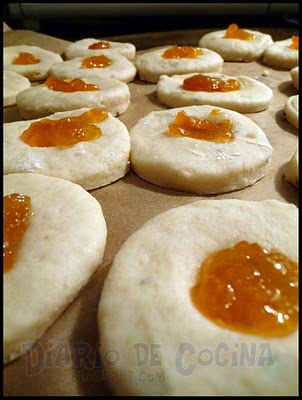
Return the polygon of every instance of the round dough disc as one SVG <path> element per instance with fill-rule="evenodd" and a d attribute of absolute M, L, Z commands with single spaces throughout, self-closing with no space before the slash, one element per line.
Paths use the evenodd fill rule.
<path fill-rule="evenodd" d="M 78 78 L 91 77 L 96 76 L 105 79 L 109 78 L 113 78 L 117 79 L 126 83 L 131 82 L 135 78 L 136 74 L 136 68 L 132 62 L 125 57 L 118 54 L 111 54 L 109 58 L 111 62 L 109 66 L 102 68 L 82 68 L 82 62 L 87 57 L 79 57 L 53 65 L 50 71 L 50 75 L 61 79 Z"/>
<path fill-rule="evenodd" d="M 264 52 L 263 62 L 269 65 L 287 69 L 292 69 L 298 65 L 299 61 L 299 54 L 298 50 L 292 49 L 290 47 L 292 43 L 292 39 L 290 38 L 285 40 L 277 41 L 267 47 Z"/>
<path fill-rule="evenodd" d="M 290 160 L 287 164 L 285 170 L 285 180 L 291 183 L 297 187 L 299 187 L 299 165 L 298 167 L 299 161 L 299 156 L 298 149 L 294 154 Z"/>
<path fill-rule="evenodd" d="M 299 66 L 296 67 L 290 70 L 290 73 L 292 81 L 293 84 L 296 89 L 299 90 Z"/>
<path fill-rule="evenodd" d="M 172 189 L 202 194 L 211 194 L 227 192 L 240 189 L 253 184 L 265 175 L 270 165 L 272 154 L 272 147 L 266 137 L 265 133 L 250 119 L 234 111 L 219 108 L 220 111 L 212 121 L 218 122 L 226 119 L 231 121 L 235 138 L 234 142 L 220 143 L 186 137 L 180 137 L 172 136 L 167 133 L 168 127 L 174 120 L 178 112 L 185 111 L 188 116 L 192 116 L 202 119 L 207 119 L 215 107 L 205 105 L 177 108 L 169 110 L 152 112 L 140 119 L 130 131 L 131 145 L 131 167 L 140 177 L 156 185 Z"/>
<path fill-rule="evenodd" d="M 100 89 L 96 91 L 85 91 L 67 92 L 51 90 L 44 84 L 25 90 L 17 96 L 17 103 L 21 116 L 25 119 L 32 119 L 44 117 L 54 113 L 73 110 L 83 108 L 100 108 L 110 112 L 114 117 L 122 114 L 128 109 L 130 102 L 130 91 L 127 84 L 119 80 L 111 78 L 104 79 L 97 77 L 80 78 L 87 84 L 97 85 Z"/>
<path fill-rule="evenodd" d="M 157 96 L 160 101 L 170 107 L 177 107 L 197 105 L 209 105 L 227 108 L 242 113 L 248 113 L 261 111 L 267 108 L 272 100 L 273 94 L 272 90 L 266 85 L 252 78 L 244 76 L 230 76 L 219 73 L 205 73 L 204 75 L 213 78 L 218 78 L 225 82 L 230 79 L 234 79 L 240 83 L 240 89 L 235 91 L 223 92 L 192 91 L 187 90 L 182 87 L 184 80 L 196 75 L 195 72 L 190 74 L 174 75 L 170 77 L 166 75 L 161 76 L 157 84 Z"/>
<path fill-rule="evenodd" d="M 3 107 L 11 106 L 16 104 L 16 98 L 18 93 L 22 91 L 31 87 L 31 83 L 30 83 L 29 79 L 20 74 L 10 70 L 4 70 L 3 82 L 4 86 L 3 97 Z"/>
<path fill-rule="evenodd" d="M 48 50 L 46 50 L 36 46 L 22 45 L 17 45 L 15 46 L 10 46 L 4 47 L 4 69 L 8 69 L 12 71 L 16 72 L 26 77 L 31 81 L 38 81 L 46 79 L 49 75 L 49 70 L 53 64 L 63 62 L 62 57 L 58 54 Z M 30 53 L 36 58 L 42 60 L 36 64 L 20 65 L 16 64 L 12 64 L 13 60 L 18 57 L 20 52 Z"/>
<path fill-rule="evenodd" d="M 129 133 L 125 125 L 116 118 L 109 114 L 107 119 L 95 125 L 101 129 L 102 135 L 98 138 L 94 140 L 86 142 L 80 142 L 73 146 L 64 148 L 50 147 L 31 147 L 22 141 L 20 138 L 24 130 L 28 129 L 30 124 L 39 120 L 21 121 L 8 123 L 4 124 L 4 174 L 19 173 L 24 173 L 29 172 L 63 178 L 78 184 L 88 190 L 107 185 L 123 177 L 128 171 L 130 167 L 130 140 Z M 48 119 L 57 120 L 74 116 L 78 116 L 91 109 L 84 108 L 77 110 L 52 114 Z"/>
<path fill-rule="evenodd" d="M 202 36 L 199 42 L 198 46 L 208 48 L 220 54 L 224 61 L 250 62 L 261 58 L 267 46 L 273 43 L 272 37 L 269 34 L 265 34 L 254 30 L 244 29 L 246 32 L 254 35 L 254 39 L 250 40 L 245 40 L 229 38 L 225 38 L 226 30 L 223 30 L 211 32 Z"/>
<path fill-rule="evenodd" d="M 136 48 L 133 44 L 129 43 L 111 41 L 103 39 L 87 38 L 86 39 L 82 39 L 70 44 L 65 50 L 64 53 L 66 60 L 67 60 L 79 57 L 88 57 L 90 56 L 104 54 L 108 56 L 112 54 L 119 54 L 125 57 L 130 60 L 134 59 L 136 52 Z M 109 43 L 110 47 L 103 49 L 89 49 L 89 46 L 99 42 L 104 42 Z"/>
<path fill-rule="evenodd" d="M 286 118 L 294 127 L 298 128 L 299 126 L 299 95 L 295 95 L 290 97 L 289 97 L 284 107 L 284 113 Z"/>
<path fill-rule="evenodd" d="M 297 331 L 287 336 L 270 338 L 247 334 L 220 327 L 202 315 L 193 304 L 190 297 L 190 289 L 194 286 L 200 265 L 210 253 L 232 246 L 241 241 L 258 244 L 269 251 L 276 249 L 294 261 L 298 260 L 298 210 L 294 205 L 272 200 L 266 200 L 257 202 L 231 199 L 223 200 L 202 200 L 169 210 L 154 217 L 128 238 L 116 255 L 103 287 L 98 310 L 98 323 L 103 363 L 108 373 L 113 391 L 118 395 L 215 396 L 254 395 L 298 395 L 298 336 Z"/>
<path fill-rule="evenodd" d="M 162 55 L 166 50 L 173 46 L 164 46 L 159 48 L 153 48 L 136 55 L 134 62 L 136 66 L 139 79 L 152 83 L 156 83 L 161 75 L 166 75 L 183 74 L 193 72 L 219 72 L 221 69 L 223 64 L 223 60 L 220 55 L 211 50 L 205 48 L 201 48 L 203 54 L 191 59 L 190 58 L 168 59 L 163 58 Z"/>
<path fill-rule="evenodd" d="M 4 363 L 12 361 L 28 350 L 43 334 L 75 298 L 83 286 L 87 284 L 90 278 L 97 268 L 101 265 L 106 243 L 107 231 L 106 224 L 101 207 L 97 200 L 81 187 L 68 181 L 57 178 L 34 174 L 14 174 L 4 176 L 4 196 L 15 193 L 25 194 L 31 198 L 31 210 L 33 214 L 28 227 L 20 243 L 12 269 L 4 273 Z"/>

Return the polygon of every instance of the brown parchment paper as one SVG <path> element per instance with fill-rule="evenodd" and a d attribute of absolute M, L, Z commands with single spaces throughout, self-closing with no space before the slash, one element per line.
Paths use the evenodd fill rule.
<path fill-rule="evenodd" d="M 224 63 L 222 72 L 231 75 L 246 75 L 257 79 L 266 84 L 273 90 L 274 96 L 270 107 L 265 111 L 245 115 L 257 123 L 266 134 L 273 148 L 272 164 L 267 175 L 252 186 L 235 192 L 211 196 L 203 196 L 165 189 L 151 184 L 141 179 L 131 170 L 120 180 L 102 188 L 89 191 L 101 204 L 107 224 L 108 234 L 104 259 L 96 272 L 74 301 L 29 351 L 24 355 L 4 367 L 4 396 L 57 396 L 61 395 L 84 396 L 104 396 L 113 395 L 101 365 L 101 344 L 99 340 L 97 328 L 97 309 L 103 284 L 116 253 L 128 237 L 150 219 L 165 210 L 198 200 L 212 198 L 219 199 L 232 198 L 250 200 L 275 199 L 298 206 L 298 189 L 284 180 L 284 168 L 296 150 L 298 143 L 298 131 L 284 118 L 283 111 L 285 103 L 289 96 L 298 94 L 292 83 L 289 71 L 269 67 L 260 61 L 249 63 Z M 161 110 L 169 108 L 160 104 L 156 97 L 156 85 L 136 80 L 129 84 L 131 95 L 131 104 L 126 113 L 119 117 L 129 130 L 141 117 L 154 110 Z M 197 46 L 199 38 L 210 30 L 193 30 L 110 37 L 110 40 L 132 42 L 140 50 L 167 44 L 173 44 Z M 23 44 L 33 45 L 62 54 L 69 42 L 30 31 L 22 30 L 4 32 L 4 46 Z M 249 28 L 272 34 L 273 40 L 282 40 L 298 34 L 297 29 L 261 29 Z M 17 107 L 13 106 L 3 109 L 4 123 L 21 120 Z"/>

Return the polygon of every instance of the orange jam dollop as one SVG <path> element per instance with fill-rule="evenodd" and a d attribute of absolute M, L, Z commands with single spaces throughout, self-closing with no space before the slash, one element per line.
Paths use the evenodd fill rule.
<path fill-rule="evenodd" d="M 104 55 L 101 55 L 97 56 L 93 56 L 85 58 L 82 63 L 82 68 L 105 68 L 112 64 L 111 63 L 110 59 Z"/>
<path fill-rule="evenodd" d="M 36 58 L 35 57 L 33 54 L 25 52 L 20 52 L 16 58 L 12 61 L 12 64 L 23 65 L 30 65 L 40 63 L 41 61 L 40 59 Z"/>
<path fill-rule="evenodd" d="M 196 308 L 205 316 L 218 325 L 232 330 L 260 336 L 269 337 L 288 335 L 297 329 L 298 319 L 298 264 L 277 251 L 267 251 L 258 244 L 241 241 L 232 247 L 217 251 L 209 255 L 199 269 L 196 285 L 190 291 L 192 301 Z"/>
<path fill-rule="evenodd" d="M 226 92 L 240 90 L 241 86 L 239 81 L 234 79 L 229 79 L 226 81 L 221 80 L 220 78 L 216 78 L 212 77 L 202 74 L 197 74 L 184 80 L 182 85 L 185 90 L 194 91 L 217 92 Z"/>
<path fill-rule="evenodd" d="M 63 92 L 67 92 L 88 91 L 96 91 L 101 89 L 96 85 L 94 84 L 87 84 L 80 78 L 71 79 L 67 79 L 65 80 L 54 77 L 48 77 L 45 83 L 45 84 L 50 90 Z"/>
<path fill-rule="evenodd" d="M 20 137 L 25 143 L 32 147 L 70 147 L 79 142 L 95 140 L 102 135 L 100 128 L 92 124 L 94 123 L 98 123 L 108 118 L 108 114 L 106 111 L 99 109 L 92 109 L 80 115 L 57 120 L 45 119 L 32 123 L 29 128 L 24 131 Z"/>
<path fill-rule="evenodd" d="M 19 245 L 29 225 L 32 216 L 31 209 L 31 199 L 29 196 L 17 193 L 11 194 L 3 197 L 3 268 L 4 272 L 8 272 L 13 267 L 16 253 Z"/>
<path fill-rule="evenodd" d="M 100 49 L 106 49 L 110 48 L 110 43 L 105 41 L 100 41 L 95 43 L 94 43 L 89 46 L 88 49 L 93 49 L 91 50 Z"/>
<path fill-rule="evenodd" d="M 249 33 L 244 30 L 240 29 L 239 28 L 237 24 L 231 24 L 227 29 L 224 38 L 230 38 L 244 40 L 251 40 L 255 38 L 255 35 Z"/>
<path fill-rule="evenodd" d="M 289 46 L 290 48 L 295 50 L 299 50 L 299 37 L 297 36 L 292 36 L 292 44 Z"/>
<path fill-rule="evenodd" d="M 234 140 L 234 135 L 232 131 L 232 125 L 231 121 L 226 119 L 221 121 L 216 122 L 211 120 L 205 119 L 200 119 L 196 117 L 192 116 L 193 117 L 187 116 L 185 111 L 180 111 L 176 116 L 173 123 L 170 123 L 168 133 L 173 136 L 188 137 L 201 140 L 205 140 L 219 143 L 230 142 Z M 215 109 L 211 112 L 210 117 L 214 117 L 219 113 L 219 109 L 215 114 Z"/>
<path fill-rule="evenodd" d="M 173 46 L 165 51 L 162 55 L 163 58 L 167 59 L 171 59 L 188 58 L 192 59 L 203 54 L 202 50 L 199 48 L 188 46 Z"/>

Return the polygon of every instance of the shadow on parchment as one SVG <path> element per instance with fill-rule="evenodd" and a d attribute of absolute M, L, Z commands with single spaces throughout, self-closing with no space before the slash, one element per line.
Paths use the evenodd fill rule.
<path fill-rule="evenodd" d="M 275 176 L 275 180 L 274 182 L 276 190 L 282 197 L 286 202 L 294 204 L 297 208 L 299 205 L 299 191 L 297 187 L 290 183 L 285 180 L 284 174 L 287 163 L 283 163 L 279 168 Z"/>
<path fill-rule="evenodd" d="M 281 129 L 294 135 L 297 136 L 299 132 L 297 128 L 296 128 L 289 122 L 287 120 L 285 116 L 284 111 L 282 108 L 281 110 L 277 111 L 275 115 L 276 122 Z"/>
<path fill-rule="evenodd" d="M 90 397 L 97 396 L 115 396 L 108 383 L 108 376 L 105 374 L 102 361 L 102 356 L 100 351 L 101 345 L 98 328 L 98 306 L 100 299 L 102 288 L 107 274 L 111 267 L 112 263 L 103 266 L 101 264 L 98 269 L 92 277 L 87 285 L 80 295 L 81 305 L 76 324 L 71 337 L 71 343 L 75 344 L 79 347 L 73 352 L 72 369 L 72 380 L 77 385 L 78 391 L 80 396 L 86 396 Z"/>

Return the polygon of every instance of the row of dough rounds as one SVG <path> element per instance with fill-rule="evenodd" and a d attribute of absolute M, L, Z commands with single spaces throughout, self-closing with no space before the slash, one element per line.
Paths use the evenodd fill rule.
<path fill-rule="evenodd" d="M 212 32 L 203 36 L 199 42 L 199 48 L 193 48 L 198 52 L 185 58 L 176 54 L 162 58 L 163 54 L 170 46 L 157 49 L 152 49 L 136 56 L 136 49 L 133 44 L 92 39 L 83 39 L 70 44 L 66 49 L 63 56 L 68 61 L 64 61 L 60 55 L 34 46 L 9 46 L 4 48 L 4 68 L 19 73 L 31 81 L 40 81 L 47 78 L 48 74 L 63 79 L 69 79 L 81 77 L 89 77 L 97 75 L 101 78 L 114 78 L 127 83 L 133 80 L 136 75 L 140 78 L 149 82 L 156 83 L 161 75 L 183 74 L 193 72 L 220 72 L 224 61 L 238 61 L 249 62 L 266 56 L 266 52 L 273 54 L 273 61 L 271 65 L 292 69 L 298 65 L 298 58 L 297 41 L 293 43 L 293 38 L 274 43 L 270 35 L 259 32 L 239 29 L 234 23 L 227 30 Z M 21 61 L 15 62 L 21 52 L 26 58 L 26 55 L 31 57 L 30 63 L 24 65 Z M 109 58 L 109 65 L 104 65 L 105 60 L 97 61 L 98 56 Z M 82 63 L 87 57 L 90 61 L 90 67 L 83 67 Z M 242 33 L 251 37 L 244 40 L 239 40 Z M 226 38 L 228 31 L 231 36 Z M 232 26 L 236 27 L 229 31 Z M 183 46 L 183 50 L 188 46 Z"/>
<path fill-rule="evenodd" d="M 81 142 L 69 149 L 61 150 L 53 147 L 36 149 L 19 140 L 19 137 L 32 123 L 19 122 L 5 125 L 5 131 L 9 132 L 14 131 L 15 134 L 5 133 L 4 142 L 7 150 L 4 165 L 4 173 L 35 172 L 64 178 L 80 184 L 88 190 L 106 185 L 122 177 L 130 169 L 130 156 L 133 169 L 144 179 L 160 186 L 197 193 L 209 194 L 218 193 L 241 189 L 254 183 L 264 176 L 271 162 L 272 150 L 270 144 L 265 144 L 270 150 L 263 159 L 263 144 L 254 128 L 241 134 L 246 137 L 243 141 L 239 132 L 254 124 L 248 118 L 229 112 L 233 110 L 246 113 L 260 111 L 268 107 L 273 95 L 271 88 L 256 80 L 248 77 L 232 77 L 216 73 L 204 75 L 191 73 L 181 75 L 161 76 L 157 86 L 157 95 L 160 100 L 174 109 L 166 112 L 152 113 L 139 121 L 130 134 L 131 146 L 124 137 L 122 144 L 125 149 L 122 156 L 116 154 L 121 147 L 111 150 L 110 145 L 103 147 L 110 155 L 115 157 L 115 168 L 112 168 L 111 161 L 103 156 L 98 159 L 94 152 L 94 146 L 99 155 L 97 143 L 105 141 L 106 134 L 92 142 Z M 81 110 L 81 104 L 89 104 L 91 108 L 102 108 L 110 112 L 110 118 L 103 123 L 107 130 L 108 121 L 114 121 L 113 117 L 126 111 L 130 102 L 130 92 L 127 84 L 115 79 L 81 78 L 81 83 L 102 89 L 68 93 L 48 86 L 57 82 L 48 84 L 49 77 L 45 84 L 23 90 L 17 96 L 21 115 L 26 119 L 43 117 L 58 111 L 71 108 Z M 205 112 L 190 113 L 189 118 L 209 119 L 216 125 L 225 121 L 231 122 L 235 138 L 234 143 L 218 143 L 198 139 L 176 138 L 165 134 L 177 116 L 177 112 L 185 111 L 187 106 L 190 111 L 191 104 L 210 104 L 218 107 L 222 115 L 212 118 L 211 109 L 204 107 Z M 239 85 L 239 90 L 220 92 L 188 90 L 183 88 L 185 81 L 200 77 L 210 80 L 210 84 L 234 82 Z M 297 97 L 289 99 L 286 109 L 286 118 L 297 127 L 298 123 L 298 102 Z M 148 138 L 139 132 L 144 130 L 144 124 L 150 125 L 158 137 L 159 147 L 163 146 L 163 151 L 155 153 L 152 141 L 148 144 Z M 253 149 L 261 148 L 254 160 L 248 168 L 244 168 L 244 161 L 247 156 L 242 153 L 245 143 L 253 143 Z M 181 169 L 173 163 L 173 157 L 169 158 L 169 148 L 172 143 L 184 148 L 184 152 L 177 153 L 186 167 Z M 213 157 L 213 168 L 216 172 L 212 173 L 211 168 L 203 170 L 199 165 L 203 156 L 208 162 Z M 95 163 L 94 168 L 86 163 L 90 153 L 94 154 Z M 162 177 L 161 166 L 174 172 L 168 177 Z M 109 132 L 115 129 L 115 125 L 123 126 L 122 132 L 128 131 L 118 120 L 109 128 Z M 67 118 L 68 114 L 55 113 L 54 119 Z M 146 156 L 141 147 L 153 149 Z M 188 150 L 184 144 L 190 142 L 194 148 Z M 76 163 L 73 153 L 77 154 L 78 159 Z M 69 116 L 80 115 L 77 111 Z M 242 177 L 234 179 L 234 174 Z M 215 166 L 218 160 L 220 169 Z M 183 106 L 182 111 L 176 106 Z M 263 131 L 261 135 L 267 140 Z M 292 73 L 293 79 L 297 74 Z M 69 150 L 70 156 L 66 157 Z"/>
<path fill-rule="evenodd" d="M 63 178 L 78 184 L 89 190 L 109 184 L 124 176 L 131 166 L 140 177 L 156 185 L 168 188 L 201 194 L 211 194 L 227 192 L 240 189 L 253 184 L 265 175 L 270 166 L 273 149 L 265 134 L 252 120 L 241 114 L 227 109 L 204 105 L 178 108 L 169 110 L 152 112 L 139 120 L 129 131 L 122 122 L 107 112 L 106 118 L 98 120 L 97 109 L 83 109 L 53 114 L 46 119 L 13 122 L 4 124 L 4 174 L 31 172 Z M 93 140 L 81 140 L 77 143 L 65 144 L 50 142 L 54 136 L 50 128 L 58 130 L 65 129 L 63 120 L 80 118 L 88 118 L 88 124 L 93 123 L 100 134 Z M 181 118 L 179 129 L 186 123 L 204 124 L 206 129 L 227 129 L 222 141 L 210 140 L 201 140 L 197 137 L 171 134 L 170 126 L 178 123 L 176 118 Z M 49 126 L 49 132 L 44 130 L 45 126 Z"/>
<path fill-rule="evenodd" d="M 229 77 L 222 74 L 214 75 L 209 72 L 221 70 L 224 59 L 218 54 L 206 48 L 202 49 L 174 46 L 175 50 L 169 46 L 158 49 L 153 49 L 135 57 L 136 48 L 131 44 L 126 43 L 99 41 L 95 39 L 84 39 L 69 45 L 65 51 L 65 58 L 70 59 L 64 62 L 59 55 L 33 46 L 12 46 L 4 48 L 4 64 L 11 72 L 5 73 L 4 78 L 5 87 L 4 96 L 4 105 L 11 105 L 16 93 L 16 101 L 22 117 L 26 119 L 32 119 L 37 118 L 61 111 L 72 110 L 84 107 L 95 107 L 104 108 L 116 116 L 125 112 L 130 104 L 130 92 L 128 86 L 119 82 L 129 82 L 135 78 L 137 72 L 139 78 L 151 82 L 156 82 L 160 79 L 158 86 L 157 93 L 159 100 L 171 107 L 194 105 L 210 104 L 228 108 L 240 112 L 255 112 L 260 111 L 268 107 L 272 97 L 272 91 L 267 86 L 256 80 L 248 77 Z M 235 60 L 239 58 L 234 54 L 235 49 L 241 54 L 248 52 L 249 56 L 239 59 L 246 61 L 259 58 L 272 40 L 269 35 L 251 31 L 242 31 L 234 24 L 236 28 L 234 34 L 241 32 L 253 36 L 253 40 L 241 40 L 223 37 L 230 28 L 226 31 L 213 32 L 202 37 L 200 42 L 210 43 L 218 41 L 218 51 L 222 52 L 220 41 L 226 41 L 222 51 L 230 52 L 228 56 L 223 54 L 226 60 Z M 183 88 L 183 82 L 180 77 L 173 76 L 177 73 L 195 72 L 207 72 L 207 78 L 211 80 L 220 80 L 223 84 L 229 80 L 236 80 L 241 87 L 226 93 L 210 93 L 203 91 L 196 93 L 196 89 L 190 90 Z M 101 89 L 79 95 L 63 93 L 52 87 L 43 85 L 39 87 L 31 88 L 24 92 L 29 83 L 10 73 L 18 71 L 31 81 L 40 80 L 49 74 L 62 80 L 83 79 L 88 78 L 84 85 L 93 85 Z M 95 56 L 89 58 L 94 68 L 83 67 L 83 62 L 89 54 L 110 55 L 110 64 L 95 65 Z M 29 55 L 40 62 L 27 65 L 12 62 L 18 57 L 18 54 Z M 199 52 L 192 57 L 178 52 L 186 52 L 188 49 Z M 287 46 L 289 54 L 286 58 L 292 58 L 297 51 Z M 296 126 L 298 122 L 290 116 L 288 120 Z M 166 59 L 163 55 L 172 50 L 172 54 Z M 296 82 L 295 73 L 293 68 L 292 79 Z M 101 47 L 101 50 L 89 48 L 94 46 Z M 135 58 L 135 65 L 128 60 Z M 101 79 L 110 80 L 109 85 Z M 23 93 L 17 97 L 18 91 Z M 63 62 L 55 63 L 59 59 Z"/>
<path fill-rule="evenodd" d="M 4 105 L 14 104 L 14 96 L 22 118 L 33 119 L 49 115 L 56 112 L 78 109 L 84 107 L 92 107 L 104 108 L 115 116 L 123 114 L 130 105 L 130 91 L 125 83 L 133 80 L 137 72 L 140 79 L 158 83 L 157 92 L 158 100 L 171 107 L 210 104 L 246 113 L 260 111 L 268 107 L 272 97 L 272 90 L 265 85 L 250 77 L 235 77 L 209 72 L 220 70 L 224 60 L 219 54 L 207 49 L 174 46 L 174 50 L 169 46 L 159 49 L 153 49 L 135 57 L 135 48 L 132 44 L 126 43 L 99 41 L 95 39 L 83 39 L 68 46 L 64 55 L 70 61 L 63 61 L 59 55 L 33 46 L 12 46 L 4 48 L 4 66 L 9 69 L 4 75 L 5 90 L 4 95 Z M 252 35 L 254 40 L 243 40 L 221 37 L 222 32 L 213 32 L 202 37 L 200 41 L 211 42 L 216 38 L 219 43 L 225 39 L 225 47 L 230 53 L 229 58 L 224 54 L 225 59 L 238 59 L 234 53 L 234 46 L 242 54 L 248 51 L 250 58 L 244 57 L 240 60 L 250 61 L 260 56 L 272 40 L 269 35 L 251 31 L 241 31 L 237 26 L 237 31 Z M 241 88 L 221 93 L 214 92 L 183 89 L 184 78 L 195 77 L 191 75 L 184 76 L 184 72 L 207 72 L 205 79 L 211 80 L 212 89 L 218 80 L 224 84 L 230 81 L 235 81 Z M 28 79 L 32 81 L 44 79 L 49 74 L 59 79 L 76 81 L 80 79 L 83 85 L 92 85 L 98 89 L 94 91 L 66 93 L 52 87 L 47 83 L 34 87 L 29 87 Z M 96 67 L 93 60 L 93 68 L 83 68 L 82 64 L 86 59 L 83 55 L 88 56 L 93 53 L 110 55 L 110 64 Z M 285 115 L 289 122 L 298 127 L 298 111 L 295 105 L 299 103 L 295 101 L 286 106 Z M 25 65 L 12 63 L 21 54 L 29 55 L 41 62 Z M 176 52 L 189 50 L 188 49 L 201 52 L 192 58 L 183 57 Z M 297 85 L 296 68 L 291 71 L 293 83 Z M 18 71 L 25 76 L 18 78 L 11 73 Z M 166 59 L 163 55 L 172 50 L 173 55 Z M 288 46 L 289 54 L 298 52 Z M 88 48 L 101 45 L 101 50 Z M 135 58 L 135 66 L 131 61 Z M 54 63 L 60 59 L 62 62 Z M 176 73 L 183 75 L 177 77 Z"/>
<path fill-rule="evenodd" d="M 199 48 L 203 48 L 204 52 L 204 58 L 209 64 L 209 71 L 216 70 L 220 67 L 222 59 L 226 61 L 236 61 L 249 62 L 262 58 L 267 64 L 279 67 L 291 69 L 298 65 L 298 37 L 296 37 L 274 42 L 270 35 L 256 31 L 240 29 L 236 24 L 232 24 L 225 30 L 211 32 L 202 36 L 198 44 Z M 27 77 L 32 81 L 38 81 L 44 79 L 48 76 L 49 70 L 54 64 L 59 64 L 64 61 L 61 56 L 55 53 L 33 46 L 9 46 L 4 48 L 4 67 L 19 73 Z M 70 64 L 70 60 L 102 55 L 106 55 L 113 58 L 113 64 L 117 63 L 114 56 L 120 56 L 134 62 L 136 66 L 140 69 L 141 60 L 149 59 L 158 54 L 152 50 L 141 55 L 137 56 L 135 46 L 130 43 L 124 43 L 105 40 L 88 38 L 80 40 L 70 44 L 65 50 L 63 56 L 69 62 L 65 65 L 72 66 L 75 71 L 78 67 L 78 63 Z M 25 52 L 30 51 L 39 62 L 23 65 L 20 63 L 12 63 L 20 51 Z M 65 74 L 64 68 L 59 68 L 57 74 Z M 126 63 L 122 66 L 126 68 L 130 65 Z M 175 64 L 175 58 L 173 62 L 168 63 L 168 65 Z M 202 61 L 198 55 L 196 61 Z M 147 67 L 143 65 L 142 70 Z M 130 79 L 128 76 L 123 79 Z M 118 57 L 117 61 L 121 61 Z M 175 73 L 182 73 L 178 71 Z"/>
<path fill-rule="evenodd" d="M 96 106 L 55 113 L 49 112 L 50 128 L 63 119 L 89 115 L 88 122 L 102 132 L 96 139 L 71 145 L 41 147 L 28 144 L 25 133 L 31 130 L 38 134 L 33 140 L 39 141 L 39 124 L 46 124 L 39 115 L 33 120 L 4 124 L 4 196 L 21 193 L 31 197 L 30 222 L 16 255 L 14 266 L 4 274 L 5 297 L 4 344 L 4 363 L 14 360 L 30 348 L 23 343 L 34 343 L 76 296 L 102 262 L 107 236 L 106 222 L 100 205 L 86 190 L 109 184 L 124 176 L 131 166 L 142 178 L 160 186 L 197 193 L 210 194 L 237 190 L 253 184 L 265 175 L 271 163 L 272 147 L 261 129 L 247 117 L 232 109 L 229 105 L 180 105 L 170 110 L 153 112 L 140 119 L 130 131 L 111 112 L 100 117 Z M 190 290 L 195 284 L 199 269 L 207 257 L 223 249 L 230 249 L 243 242 L 256 243 L 267 252 L 278 252 L 294 266 L 297 261 L 297 207 L 273 199 L 258 202 L 237 200 L 202 200 L 163 213 L 151 220 L 128 239 L 118 252 L 106 280 L 99 304 L 98 327 L 103 351 L 113 351 L 119 358 L 103 366 L 116 377 L 111 383 L 116 395 L 297 395 L 297 329 L 281 336 L 263 337 L 260 325 L 252 333 L 217 324 L 202 314 L 191 301 Z M 235 138 L 226 143 L 172 135 L 168 127 L 178 125 L 177 118 L 202 123 L 230 125 Z M 251 372 L 250 361 L 238 367 L 244 352 L 249 360 L 253 345 L 258 353 Z M 153 356 L 152 362 L 139 363 L 138 353 L 142 348 Z M 277 315 L 284 314 L 291 324 L 296 309 L 289 311 L 282 308 Z M 65 58 L 79 57 L 77 46 L 70 46 Z M 82 77 L 85 83 L 104 86 L 104 82 L 95 82 L 89 77 Z M 251 298 L 245 293 L 244 310 L 250 309 Z M 210 363 L 199 354 L 206 352 L 215 356 Z M 273 311 L 277 308 L 270 295 L 266 300 Z M 214 71 L 213 78 L 230 79 Z M 245 78 L 240 83 L 244 86 L 254 83 Z M 49 94 L 49 89 L 42 85 L 39 89 Z M 47 297 L 44 284 L 51 281 L 52 286 L 47 285 Z M 131 371 L 131 378 L 125 379 L 127 371 Z M 135 56 L 123 54 L 130 61 Z M 289 307 L 295 307 L 295 296 Z M 293 277 L 294 290 L 298 285 Z M 236 272 L 239 280 L 245 278 Z"/>
<path fill-rule="evenodd" d="M 45 83 L 31 87 L 28 79 L 6 69 L 4 73 L 5 91 L 5 105 L 12 105 L 15 100 L 21 115 L 25 119 L 33 119 L 49 115 L 56 112 L 72 110 L 85 107 L 102 108 L 110 112 L 115 116 L 121 115 L 128 109 L 130 102 L 130 91 L 127 84 L 115 78 L 106 78 L 98 76 L 85 77 L 81 76 L 70 80 L 70 86 L 80 83 L 93 86 L 94 90 L 68 91 L 54 87 L 58 85 L 67 85 L 68 79 L 49 77 Z M 225 74 L 212 72 L 203 73 L 195 72 L 186 74 L 167 76 L 169 75 L 161 75 L 157 84 L 157 97 L 163 104 L 173 107 L 210 104 L 227 108 L 243 113 L 248 113 L 261 111 L 267 108 L 272 100 L 273 94 L 272 90 L 266 85 L 253 78 L 245 76 L 230 76 Z M 211 89 L 200 90 L 184 88 L 185 79 L 193 78 L 206 80 Z M 234 82 L 237 86 L 233 91 L 218 91 L 211 88 L 219 83 L 226 85 L 230 82 Z"/>

